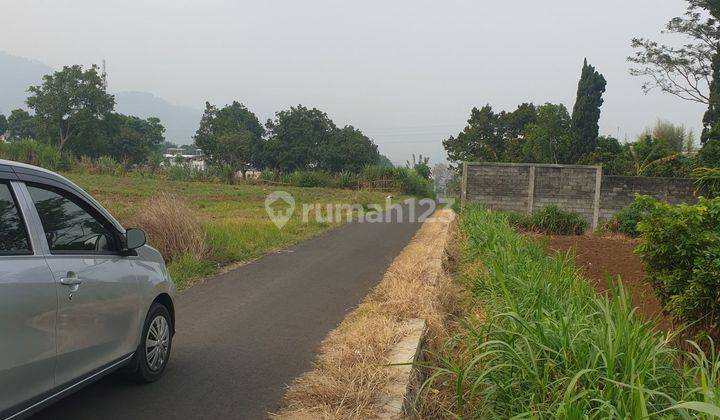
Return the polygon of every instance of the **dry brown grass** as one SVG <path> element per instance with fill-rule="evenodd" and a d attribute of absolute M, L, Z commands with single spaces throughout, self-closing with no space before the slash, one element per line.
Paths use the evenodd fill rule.
<path fill-rule="evenodd" d="M 454 221 L 449 212 L 439 211 L 437 221 L 427 221 L 399 256 L 395 259 L 379 284 L 353 312 L 323 342 L 313 370 L 300 377 L 289 387 L 284 400 L 284 409 L 275 417 L 293 419 L 362 419 L 374 417 L 380 408 L 385 387 L 393 379 L 386 355 L 407 333 L 406 320 L 417 318 L 425 319 L 428 326 L 427 341 L 438 342 L 445 338 L 447 315 L 455 310 L 456 291 L 449 276 L 442 274 L 443 263 L 447 261 L 446 249 L 455 230 Z"/>
<path fill-rule="evenodd" d="M 135 219 L 135 223 L 147 233 L 149 244 L 159 250 L 168 261 L 185 254 L 200 259 L 207 255 L 208 250 L 202 228 L 189 205 L 179 197 L 168 193 L 160 193 L 146 201 Z"/>

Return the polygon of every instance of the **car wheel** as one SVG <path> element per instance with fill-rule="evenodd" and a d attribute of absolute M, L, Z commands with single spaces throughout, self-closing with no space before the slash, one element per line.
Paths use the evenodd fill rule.
<path fill-rule="evenodd" d="M 146 318 L 139 346 L 136 351 L 132 366 L 132 375 L 135 380 L 141 383 L 148 383 L 156 381 L 161 377 L 166 367 L 170 357 L 172 342 L 172 333 L 173 329 L 172 322 L 169 312 L 166 307 L 158 303 L 154 303 L 151 307 Z"/>

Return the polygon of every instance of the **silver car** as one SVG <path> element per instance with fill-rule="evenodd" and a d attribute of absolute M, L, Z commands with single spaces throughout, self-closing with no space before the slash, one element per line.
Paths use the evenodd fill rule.
<path fill-rule="evenodd" d="M 22 417 L 121 367 L 139 382 L 154 382 L 162 375 L 169 360 L 174 330 L 174 287 L 160 253 L 146 244 L 145 233 L 138 229 L 125 229 L 92 197 L 64 177 L 37 167 L 0 159 L 0 419 Z"/>

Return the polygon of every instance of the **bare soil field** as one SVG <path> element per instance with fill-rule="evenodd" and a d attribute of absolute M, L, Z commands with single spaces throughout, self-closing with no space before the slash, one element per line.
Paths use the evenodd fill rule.
<path fill-rule="evenodd" d="M 632 252 L 637 244 L 636 240 L 621 236 L 602 236 L 587 235 L 583 236 L 543 236 L 547 241 L 548 249 L 557 252 L 567 252 L 572 249 L 575 254 L 577 266 L 599 293 L 606 293 L 609 288 L 609 278 L 616 279 L 621 276 L 623 284 L 631 293 L 633 304 L 637 306 L 638 313 L 646 319 L 656 321 L 658 328 L 668 331 L 672 328 L 671 319 L 663 314 L 660 303 L 656 297 L 652 287 L 648 282 L 640 258 Z"/>

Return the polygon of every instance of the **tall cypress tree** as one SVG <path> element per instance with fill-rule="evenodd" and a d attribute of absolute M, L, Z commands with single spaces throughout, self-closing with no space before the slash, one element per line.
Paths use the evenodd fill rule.
<path fill-rule="evenodd" d="M 596 71 L 595 67 L 588 65 L 587 59 L 585 59 L 580 80 L 578 86 L 577 96 L 572 115 L 572 123 L 573 137 L 570 149 L 570 157 L 573 162 L 576 162 L 583 156 L 593 152 L 597 144 L 597 140 L 599 133 L 599 122 L 601 111 L 600 109 L 603 103 L 602 95 L 606 90 L 607 83 L 603 75 Z"/>

